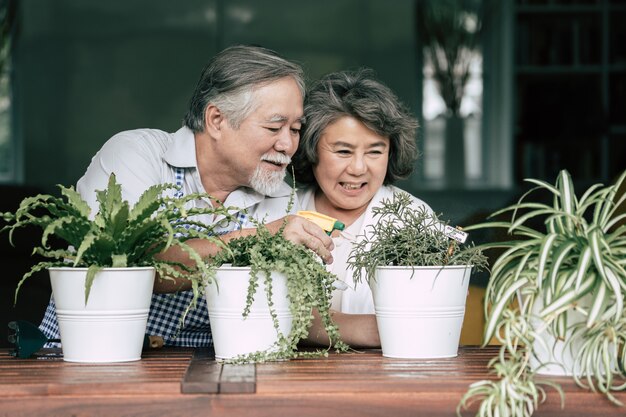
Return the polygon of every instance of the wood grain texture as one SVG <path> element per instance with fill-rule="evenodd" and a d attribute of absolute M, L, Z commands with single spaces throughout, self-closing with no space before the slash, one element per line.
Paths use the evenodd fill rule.
<path fill-rule="evenodd" d="M 496 353 L 495 348 L 462 347 L 457 358 L 425 360 L 386 359 L 376 350 L 338 355 L 332 354 L 327 358 L 297 360 L 243 367 L 225 366 L 210 359 L 204 352 L 187 349 L 164 349 L 145 353 L 141 361 L 124 364 L 100 365 L 69 364 L 58 360 L 15 359 L 0 350 L 0 417 L 63 416 L 182 416 L 250 416 L 255 417 L 298 416 L 343 417 L 382 416 L 387 417 L 454 416 L 457 404 L 470 383 L 486 378 L 487 361 Z M 561 409 L 559 395 L 554 391 L 549 391 L 547 400 L 534 416 L 607 417 L 626 415 L 626 408 L 615 407 L 601 395 L 582 390 L 566 378 L 556 378 L 566 393 L 565 409 Z M 185 381 L 197 384 L 198 393 L 181 393 Z M 213 393 L 206 393 L 206 381 L 212 378 L 217 381 Z M 219 373 L 219 377 L 203 375 L 206 370 Z M 626 403 L 626 392 L 619 392 L 616 396 Z M 471 409 L 465 416 L 473 415 Z"/>
<path fill-rule="evenodd" d="M 86 364 L 65 362 L 60 358 L 18 359 L 8 355 L 8 350 L 0 350 L 0 395 L 5 396 L 83 395 L 131 395 L 147 393 L 164 393 L 179 392 L 182 378 L 186 371 L 193 353 L 193 349 L 164 349 L 145 352 L 141 361 L 110 364 Z"/>
<path fill-rule="evenodd" d="M 186 394 L 197 393 L 254 393 L 256 387 L 255 366 L 251 364 L 237 365 L 225 364 L 215 361 L 213 349 L 199 348 L 195 352 L 192 358 L 187 371 L 181 383 L 181 392 Z"/>
<path fill-rule="evenodd" d="M 214 352 L 209 349 L 199 348 L 195 351 L 181 384 L 181 392 L 186 394 L 193 393 L 219 393 L 219 382 L 222 366 L 214 360 Z"/>

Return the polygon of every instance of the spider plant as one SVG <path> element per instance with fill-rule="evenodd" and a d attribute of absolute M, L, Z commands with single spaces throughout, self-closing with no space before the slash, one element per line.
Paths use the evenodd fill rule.
<path fill-rule="evenodd" d="M 547 363 L 536 354 L 542 345 L 555 354 L 558 344 L 574 358 L 569 370 L 578 386 L 602 393 L 615 404 L 622 405 L 612 393 L 626 389 L 626 311 L 624 307 L 626 296 L 626 214 L 623 210 L 626 194 L 618 192 L 626 180 L 625 171 L 613 185 L 594 184 L 579 197 L 575 193 L 571 175 L 563 169 L 554 185 L 535 179 L 525 180 L 535 185 L 514 204 L 496 212 L 491 217 L 510 215 L 510 220 L 488 222 L 467 228 L 505 228 L 512 240 L 479 245 L 483 249 L 498 248 L 503 251 L 494 263 L 486 293 L 486 323 L 483 344 L 487 344 L 494 336 L 501 344 L 500 355 L 491 362 L 491 367 L 500 382 L 481 381 L 472 385 L 462 399 L 457 411 L 480 399 L 479 416 L 505 415 L 512 416 L 530 416 L 546 396 L 540 385 L 559 386 L 536 376 Z M 528 200 L 529 196 L 538 192 L 547 192 L 552 204 Z M 544 342 L 546 333 L 556 342 Z M 575 315 L 583 316 L 583 320 L 574 320 Z M 564 392 L 558 389 L 563 402 Z"/>

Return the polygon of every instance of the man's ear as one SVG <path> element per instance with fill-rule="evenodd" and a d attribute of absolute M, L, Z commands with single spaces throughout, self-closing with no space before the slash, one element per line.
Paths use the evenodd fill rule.
<path fill-rule="evenodd" d="M 223 127 L 225 123 L 227 123 L 225 118 L 223 114 L 218 107 L 210 103 L 205 110 L 205 128 L 207 132 L 210 135 L 215 138 L 219 138 L 221 136 Z"/>

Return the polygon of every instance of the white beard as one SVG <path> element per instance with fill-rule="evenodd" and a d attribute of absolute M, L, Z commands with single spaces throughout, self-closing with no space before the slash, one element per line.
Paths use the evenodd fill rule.
<path fill-rule="evenodd" d="M 276 191 L 279 188 L 285 177 L 286 172 L 285 170 L 277 171 L 263 169 L 262 164 L 259 164 L 251 176 L 249 181 L 252 189 L 261 194 L 265 195 L 269 195 Z M 282 154 L 266 154 L 261 157 L 261 161 L 266 161 L 283 164 L 288 164 L 292 161 L 289 156 Z"/>

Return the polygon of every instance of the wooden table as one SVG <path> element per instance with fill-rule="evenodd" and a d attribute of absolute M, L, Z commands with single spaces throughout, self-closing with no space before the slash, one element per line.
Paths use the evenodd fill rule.
<path fill-rule="evenodd" d="M 40 357 L 36 359 L 19 359 L 9 356 L 8 350 L 0 350 L 0 417 L 39 416 L 230 416 L 364 417 L 369 416 L 454 416 L 457 404 L 470 383 L 486 377 L 486 363 L 497 352 L 495 348 L 462 347 L 457 358 L 430 360 L 404 360 L 385 358 L 376 350 L 285 362 L 254 365 L 223 365 L 214 361 L 206 349 L 164 349 L 145 352 L 141 361 L 119 364 L 76 364 L 64 362 L 58 357 Z M 541 405 L 535 416 L 625 416 L 626 409 L 613 406 L 603 396 L 579 389 L 568 379 L 554 379 L 561 383 L 566 395 L 565 409 L 561 411 L 558 393 L 550 390 L 547 402 Z M 626 404 L 626 392 L 617 395 Z"/>

